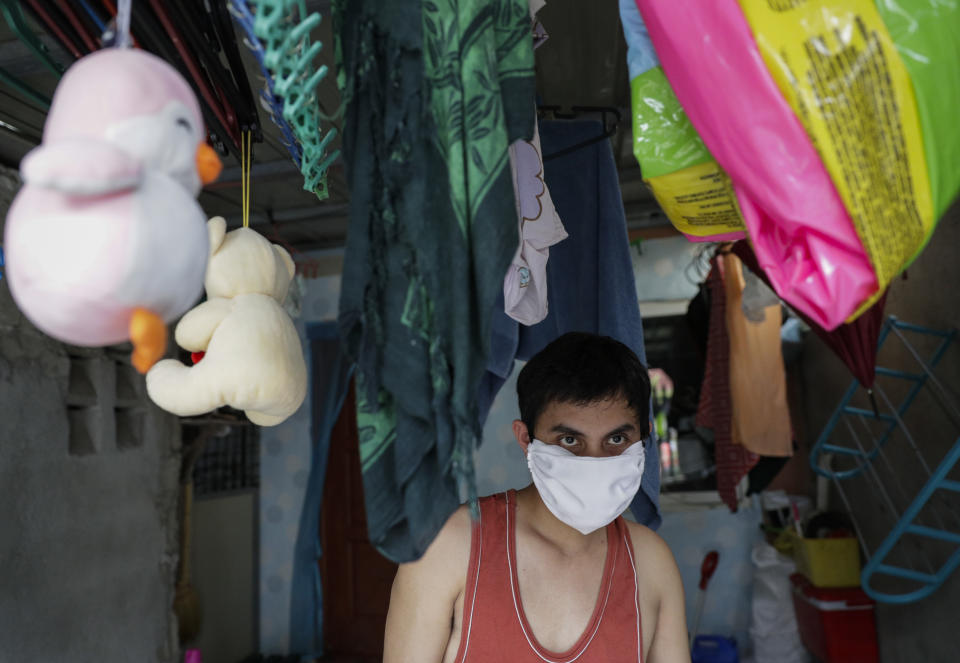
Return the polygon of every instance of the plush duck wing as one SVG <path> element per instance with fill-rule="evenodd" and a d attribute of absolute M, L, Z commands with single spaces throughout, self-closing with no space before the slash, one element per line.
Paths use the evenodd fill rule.
<path fill-rule="evenodd" d="M 125 191 L 137 188 L 143 179 L 143 170 L 141 162 L 110 143 L 90 138 L 59 139 L 56 143 L 42 145 L 29 153 L 21 163 L 21 173 L 25 184 L 70 195 L 88 197 Z"/>

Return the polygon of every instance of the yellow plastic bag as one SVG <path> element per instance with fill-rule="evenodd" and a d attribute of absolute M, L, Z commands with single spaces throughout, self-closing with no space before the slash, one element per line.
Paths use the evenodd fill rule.
<path fill-rule="evenodd" d="M 692 241 L 718 241 L 743 238 L 745 229 L 730 179 L 709 153 L 681 107 L 660 66 L 656 66 L 631 80 L 631 98 L 635 155 L 641 168 L 645 182 L 671 222 Z"/>
<path fill-rule="evenodd" d="M 877 277 L 880 286 L 874 297 L 863 303 L 858 314 L 873 302 L 923 245 L 935 226 L 929 179 L 916 102 L 910 78 L 873 0 L 739 0 L 762 56 L 783 95 L 802 122 L 847 209 Z"/>

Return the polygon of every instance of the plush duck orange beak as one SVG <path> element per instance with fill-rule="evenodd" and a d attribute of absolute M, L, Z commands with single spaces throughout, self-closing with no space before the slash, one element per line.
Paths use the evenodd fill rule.
<path fill-rule="evenodd" d="M 222 162 L 214 149 L 205 143 L 201 143 L 198 147 L 196 154 L 196 160 L 197 170 L 203 185 L 209 184 L 215 181 L 219 176 L 222 170 Z"/>
<path fill-rule="evenodd" d="M 129 324 L 129 335 L 134 348 L 130 361 L 139 373 L 144 374 L 162 357 L 165 352 L 167 344 L 167 329 L 163 320 L 156 314 L 146 309 L 138 308 L 133 312 Z"/>

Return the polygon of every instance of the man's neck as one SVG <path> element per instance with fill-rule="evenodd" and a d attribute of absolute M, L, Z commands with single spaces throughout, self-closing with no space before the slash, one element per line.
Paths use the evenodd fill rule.
<path fill-rule="evenodd" d="M 586 551 L 599 542 L 606 542 L 605 527 L 585 535 L 561 521 L 547 508 L 535 487 L 532 483 L 527 487 L 517 491 L 518 503 L 518 519 L 536 534 L 548 541 L 565 554 L 574 556 Z"/>

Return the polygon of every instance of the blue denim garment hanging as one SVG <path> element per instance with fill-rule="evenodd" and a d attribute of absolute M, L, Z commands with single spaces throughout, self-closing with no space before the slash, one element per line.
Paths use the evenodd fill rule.
<path fill-rule="evenodd" d="M 320 539 L 320 517 L 332 432 L 348 393 L 353 366 L 342 351 L 337 323 L 308 324 L 310 380 L 310 391 L 308 401 L 311 410 L 311 463 L 294 552 L 294 562 L 291 582 L 289 651 L 305 655 L 318 656 L 323 655 L 323 611 L 322 588 L 318 559 L 322 554 Z"/>
<path fill-rule="evenodd" d="M 571 331 L 592 332 L 612 337 L 627 345 L 646 363 L 643 334 L 617 171 L 609 141 L 604 140 L 552 159 L 548 156 L 597 136 L 604 130 L 598 121 L 545 121 L 540 124 L 546 183 L 569 235 L 567 239 L 553 246 L 547 266 L 549 312 L 546 319 L 534 326 L 522 326 L 504 314 L 502 296 L 494 312 L 489 361 L 478 395 L 478 408 L 483 422 L 495 396 L 513 369 L 515 359 L 528 360 L 558 336 Z M 652 435 L 646 442 L 646 463 L 641 487 L 631 509 L 638 522 L 655 529 L 660 524 L 659 493 L 660 480 L 658 447 Z"/>

